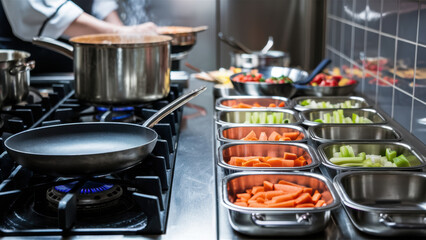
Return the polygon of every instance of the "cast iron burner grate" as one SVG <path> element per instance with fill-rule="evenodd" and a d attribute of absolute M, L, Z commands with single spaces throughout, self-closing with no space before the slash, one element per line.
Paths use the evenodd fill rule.
<path fill-rule="evenodd" d="M 139 164 L 126 170 L 103 177 L 74 179 L 63 179 L 35 173 L 15 163 L 8 155 L 1 144 L 0 167 L 0 227 L 0 235 L 57 235 L 108 234 L 164 234 L 167 220 L 176 149 L 178 144 L 180 124 L 182 117 L 182 109 L 178 109 L 154 127 L 159 136 L 158 142 L 150 155 Z M 15 133 L 32 128 L 57 124 L 75 122 L 93 121 L 94 107 L 80 102 L 75 98 L 70 84 L 62 83 L 48 86 L 50 90 L 48 95 L 36 100 L 27 98 L 27 104 L 12 106 L 8 110 L 3 109 L 1 117 L 5 124 L 1 128 L 3 140 Z M 173 100 L 183 92 L 181 86 L 173 85 L 167 98 L 148 104 L 133 107 L 133 113 L 137 118 L 137 123 L 141 123 L 169 102 Z M 104 202 L 96 202 L 90 207 L 82 207 L 79 196 L 96 196 L 98 189 L 107 194 L 115 191 L 115 199 L 111 198 Z M 58 194 L 56 201 L 50 201 L 47 197 L 49 191 Z"/>

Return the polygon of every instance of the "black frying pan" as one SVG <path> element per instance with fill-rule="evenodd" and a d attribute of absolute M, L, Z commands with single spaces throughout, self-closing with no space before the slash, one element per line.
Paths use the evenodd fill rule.
<path fill-rule="evenodd" d="M 55 176 L 77 177 L 91 175 L 101 175 L 126 169 L 140 162 L 152 151 L 156 144 L 158 136 L 151 128 L 163 118 L 184 104 L 204 91 L 206 86 L 192 91 L 180 97 L 161 109 L 142 125 L 126 123 L 115 123 L 111 122 L 103 123 L 75 123 L 44 127 L 27 130 L 11 136 L 5 142 L 6 149 L 11 158 L 23 166 L 37 172 Z"/>

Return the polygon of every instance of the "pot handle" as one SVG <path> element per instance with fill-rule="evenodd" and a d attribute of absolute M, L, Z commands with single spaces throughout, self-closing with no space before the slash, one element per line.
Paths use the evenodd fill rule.
<path fill-rule="evenodd" d="M 73 53 L 74 48 L 70 45 L 54 39 L 53 38 L 43 37 L 34 37 L 32 41 L 33 44 L 46 48 L 64 55 L 72 59 L 74 58 Z"/>
<path fill-rule="evenodd" d="M 265 220 L 265 214 L 253 213 L 251 215 L 251 219 L 254 224 L 261 227 L 275 228 L 280 227 L 292 227 L 303 226 L 312 225 L 312 215 L 308 213 L 302 214 L 298 216 L 297 217 L 296 221 L 271 221 Z"/>
<path fill-rule="evenodd" d="M 418 223 L 396 223 L 392 218 L 392 217 L 387 214 L 380 213 L 380 217 L 379 222 L 383 224 L 388 227 L 395 229 L 426 229 L 426 224 Z"/>
<path fill-rule="evenodd" d="M 35 67 L 35 62 L 36 61 L 32 60 L 31 61 L 14 66 L 8 70 L 11 75 L 15 75 L 21 72 L 30 71 L 28 70 L 33 70 Z"/>

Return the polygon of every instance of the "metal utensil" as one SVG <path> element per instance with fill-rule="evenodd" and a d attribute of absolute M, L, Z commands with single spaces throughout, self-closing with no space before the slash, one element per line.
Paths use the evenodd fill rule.
<path fill-rule="evenodd" d="M 90 175 L 101 175 L 123 170 L 139 163 L 151 152 L 156 144 L 158 136 L 151 128 L 167 115 L 204 91 L 207 87 L 201 87 L 178 98 L 158 111 L 141 125 L 128 123 L 111 122 L 103 123 L 78 123 L 58 125 L 27 130 L 11 136 L 4 143 L 9 156 L 18 163 L 34 171 L 54 176 L 80 177 Z"/>
<path fill-rule="evenodd" d="M 219 32 L 218 35 L 219 39 L 221 40 L 228 45 L 236 50 L 240 52 L 248 53 L 252 53 L 253 52 L 244 45 L 241 42 L 237 41 L 232 37 L 227 37 L 221 32 Z"/>
<path fill-rule="evenodd" d="M 265 54 L 270 50 L 274 43 L 273 38 L 272 36 L 269 36 L 267 43 L 261 51 L 262 54 Z"/>

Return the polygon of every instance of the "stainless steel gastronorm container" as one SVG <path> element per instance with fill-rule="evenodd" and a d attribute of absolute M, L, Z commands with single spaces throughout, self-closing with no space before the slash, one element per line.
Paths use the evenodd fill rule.
<path fill-rule="evenodd" d="M 314 149 L 306 144 L 300 143 L 289 143 L 281 142 L 277 143 L 269 142 L 241 142 L 237 143 L 228 143 L 220 146 L 217 155 L 217 164 L 225 170 L 225 174 L 241 171 L 313 171 L 314 168 L 318 167 L 320 163 L 314 150 Z M 258 156 L 283 157 L 285 152 L 295 153 L 298 156 L 303 156 L 307 161 L 309 165 L 294 167 L 248 167 L 236 166 L 227 164 L 231 157 L 236 156 L 241 157 Z"/>
<path fill-rule="evenodd" d="M 227 176 L 222 179 L 222 203 L 228 210 L 229 221 L 233 229 L 241 233 L 254 236 L 299 236 L 306 235 L 321 231 L 325 228 L 330 218 L 331 211 L 340 205 L 340 200 L 338 195 L 330 181 L 324 177 L 318 174 L 302 172 L 285 173 L 275 172 L 262 173 L 247 172 L 243 173 L 237 173 Z M 322 193 L 323 198 L 326 202 L 326 206 L 315 208 L 253 208 L 237 206 L 232 203 L 235 199 L 237 193 L 245 192 L 246 189 L 255 186 L 262 185 L 265 180 L 276 183 L 280 180 L 284 180 L 309 187 L 317 190 Z"/>
<path fill-rule="evenodd" d="M 352 118 L 352 114 L 354 113 L 361 117 L 365 117 L 369 119 L 374 123 L 371 124 L 383 124 L 387 123 L 387 121 L 384 116 L 383 116 L 374 109 L 368 108 L 361 109 L 342 109 L 344 116 Z M 313 121 L 323 117 L 325 113 L 329 113 L 332 115 L 335 110 L 331 109 L 324 110 L 316 109 L 314 110 L 309 110 L 301 112 L 303 123 L 308 126 L 314 126 L 323 124 L 327 124 L 340 125 L 340 123 L 320 123 Z M 353 123 L 353 125 L 359 125 L 357 126 L 368 125 L 372 125 L 365 123 Z"/>
<path fill-rule="evenodd" d="M 216 104 L 215 106 L 216 110 L 236 109 L 231 107 L 233 104 L 237 104 L 241 103 L 253 105 L 254 103 L 258 103 L 259 105 L 266 107 L 259 107 L 261 108 L 259 109 L 264 109 L 271 104 L 275 104 L 278 109 L 278 105 L 282 102 L 286 103 L 285 104 L 285 106 L 279 109 L 285 108 L 287 109 L 292 107 L 293 105 L 292 101 L 288 98 L 275 96 L 270 97 L 254 96 L 234 96 L 230 97 L 223 97 L 216 100 Z M 275 108 L 270 108 L 273 109 Z"/>
<path fill-rule="evenodd" d="M 292 140 L 291 142 L 305 142 L 308 140 L 308 136 L 304 128 L 299 126 L 291 125 L 283 125 L 279 126 L 275 125 L 274 126 L 263 124 L 265 125 L 253 125 L 249 126 L 241 124 L 242 125 L 224 125 L 218 129 L 218 139 L 221 143 L 236 142 L 240 142 L 244 140 L 240 140 L 248 135 L 250 131 L 254 131 L 258 137 L 261 132 L 265 132 L 268 136 L 275 131 L 281 134 L 284 133 L 295 132 L 299 133 L 297 140 Z M 289 142 L 291 141 L 267 141 L 275 143 L 279 142 Z M 262 142 L 268 142 L 266 141 L 259 141 Z"/>
<path fill-rule="evenodd" d="M 420 154 L 412 147 L 407 144 L 399 142 L 361 142 L 363 143 L 355 142 L 341 142 L 337 143 L 329 143 L 321 144 L 318 148 L 318 154 L 321 160 L 321 163 L 327 167 L 331 176 L 334 176 L 344 171 L 422 171 L 426 165 L 426 161 L 424 157 Z M 334 164 L 329 161 L 335 151 L 340 151 L 339 148 L 344 145 L 351 145 L 355 153 L 364 152 L 367 154 L 373 154 L 385 156 L 386 147 L 396 151 L 398 155 L 403 154 L 407 158 L 410 163 L 411 167 L 347 167 L 341 166 Z"/>
<path fill-rule="evenodd" d="M 337 175 L 334 179 L 334 185 L 341 199 L 345 209 L 352 223 L 361 231 L 373 235 L 390 237 L 419 235 L 426 236 L 426 173 L 392 171 L 382 172 L 373 172 L 348 172 Z"/>
<path fill-rule="evenodd" d="M 266 113 L 280 112 L 284 114 L 283 118 L 285 119 L 289 119 L 290 121 L 289 125 L 290 124 L 299 124 L 301 123 L 301 119 L 299 113 L 295 111 L 287 109 L 269 109 L 265 110 L 255 109 L 231 109 L 227 110 L 221 110 L 217 111 L 216 116 L 216 123 L 220 125 L 229 124 L 240 124 L 244 123 L 246 117 L 246 113 L 249 112 L 251 113 L 256 112 L 268 112 Z M 275 125 L 279 125 L 277 124 L 270 124 L 271 126 Z M 252 124 L 246 124 L 249 125 L 254 125 Z M 283 124 L 278 124 L 281 125 Z"/>
<path fill-rule="evenodd" d="M 387 125 L 371 125 L 361 126 L 350 124 L 328 125 L 322 124 L 324 125 L 313 126 L 309 127 L 308 131 L 311 138 L 315 143 L 319 144 L 331 142 L 337 142 L 341 141 L 352 142 L 366 142 L 373 141 L 371 142 L 392 141 L 401 141 L 401 134 L 396 130 L 392 127 Z"/>
<path fill-rule="evenodd" d="M 326 101 L 324 102 L 329 102 L 332 104 L 342 103 L 349 100 L 350 101 L 352 105 L 358 104 L 361 106 L 357 108 L 363 108 L 370 107 L 370 105 L 364 98 L 355 96 L 334 96 L 324 97 L 305 96 L 301 97 L 298 97 L 293 99 L 294 103 L 294 108 L 299 111 L 304 111 L 312 109 L 301 105 L 301 102 L 308 99 L 313 100 L 316 102 L 321 102 Z M 356 108 L 351 108 L 354 109 Z"/>

